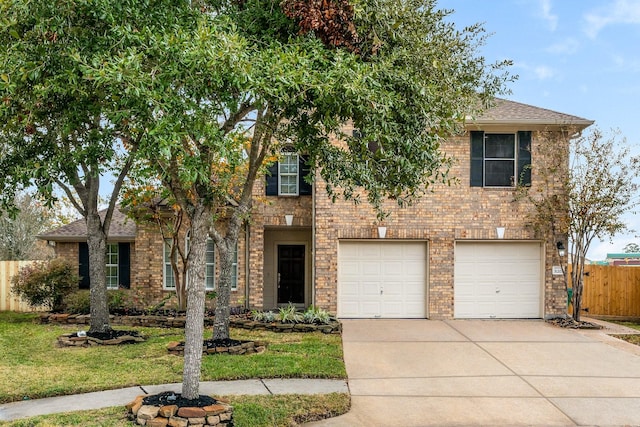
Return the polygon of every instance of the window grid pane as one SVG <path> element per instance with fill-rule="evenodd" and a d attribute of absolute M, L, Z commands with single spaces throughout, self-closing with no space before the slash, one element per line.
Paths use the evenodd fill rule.
<path fill-rule="evenodd" d="M 234 252 L 234 258 L 232 266 L 232 270 L 231 289 L 233 290 L 237 290 L 238 284 L 238 254 L 238 250 L 237 243 Z"/>
<path fill-rule="evenodd" d="M 484 186 L 491 187 L 513 187 L 515 183 L 516 147 L 515 134 L 485 134 L 484 147 Z"/>
<path fill-rule="evenodd" d="M 299 159 L 297 153 L 290 153 L 282 153 L 279 163 L 279 195 L 298 195 L 298 167 Z"/>
<path fill-rule="evenodd" d="M 118 243 L 114 244 L 107 244 L 106 265 L 106 283 L 108 289 L 118 289 L 119 285 L 118 266 Z"/>
<path fill-rule="evenodd" d="M 215 248 L 213 240 L 208 237 L 207 242 L 206 258 L 205 281 L 205 286 L 206 290 L 215 290 Z"/>
<path fill-rule="evenodd" d="M 164 254 L 163 258 L 164 262 L 164 280 L 163 287 L 166 289 L 175 289 L 176 285 L 170 258 L 171 256 L 171 251 L 172 239 L 166 239 L 164 247 Z"/>

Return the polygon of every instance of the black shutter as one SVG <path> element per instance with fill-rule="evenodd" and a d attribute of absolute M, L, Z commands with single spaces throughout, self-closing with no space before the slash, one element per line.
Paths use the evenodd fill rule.
<path fill-rule="evenodd" d="M 127 289 L 130 289 L 130 243 L 118 243 L 118 261 L 119 285 Z"/>
<path fill-rule="evenodd" d="M 470 173 L 470 184 L 473 188 L 477 186 L 482 187 L 483 183 L 484 145 L 484 131 L 471 131 L 471 150 Z"/>
<path fill-rule="evenodd" d="M 307 162 L 308 160 L 308 156 L 304 156 L 300 155 L 299 158 L 299 195 L 312 195 L 312 184 L 306 182 L 305 178 L 310 174 L 311 169 Z"/>
<path fill-rule="evenodd" d="M 80 242 L 79 245 L 79 258 L 78 256 L 79 268 L 78 273 L 80 277 L 79 288 L 82 289 L 90 289 L 89 266 L 89 261 L 88 244 L 85 242 Z"/>
<path fill-rule="evenodd" d="M 274 162 L 273 164 L 269 166 L 267 175 L 266 176 L 266 196 L 278 196 L 278 162 Z"/>
<path fill-rule="evenodd" d="M 518 185 L 527 186 L 531 186 L 531 131 L 518 131 L 518 166 L 517 171 Z"/>

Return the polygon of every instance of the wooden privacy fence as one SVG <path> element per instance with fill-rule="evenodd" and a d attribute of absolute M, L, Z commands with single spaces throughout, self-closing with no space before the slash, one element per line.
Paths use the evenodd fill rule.
<path fill-rule="evenodd" d="M 635 317 L 640 317 L 640 267 L 613 266 L 599 265 L 585 265 L 585 271 L 584 284 L 582 303 L 583 309 L 588 309 L 585 315 L 602 316 Z"/>
<path fill-rule="evenodd" d="M 34 262 L 35 261 L 0 261 L 0 311 L 19 311 L 23 312 L 32 311 L 43 311 L 47 308 L 32 308 L 25 302 L 11 293 L 11 278 L 18 273 L 19 269 Z"/>

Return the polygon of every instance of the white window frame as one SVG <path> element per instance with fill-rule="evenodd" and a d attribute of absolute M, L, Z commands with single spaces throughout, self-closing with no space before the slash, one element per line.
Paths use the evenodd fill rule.
<path fill-rule="evenodd" d="M 165 239 L 163 247 L 163 290 L 175 290 L 176 288 L 175 278 L 170 258 L 171 248 L 172 242 L 173 244 L 173 239 Z"/>
<path fill-rule="evenodd" d="M 118 243 L 107 243 L 106 260 L 106 281 L 107 289 L 118 289 L 120 281 L 119 280 L 119 248 Z M 115 269 L 115 276 L 109 273 Z"/>
<path fill-rule="evenodd" d="M 216 286 L 215 279 L 215 245 L 212 239 L 208 236 L 207 241 L 206 257 L 205 270 L 205 291 L 211 291 L 215 290 Z"/>
<path fill-rule="evenodd" d="M 518 154 L 518 141 L 517 134 L 509 132 L 504 132 L 502 133 L 496 132 L 484 134 L 483 149 L 483 187 L 490 188 L 514 188 L 516 185 L 516 178 L 518 163 L 517 164 Z M 511 162 L 513 166 L 513 174 L 511 177 L 511 181 L 509 185 L 487 185 L 487 162 L 490 161 Z M 487 157 L 487 142 L 491 135 L 513 135 L 513 157 Z"/>
<path fill-rule="evenodd" d="M 232 264 L 232 278 L 231 287 L 230 287 L 232 291 L 237 291 L 238 287 L 238 245 L 236 244 L 234 251 L 234 260 Z"/>
<path fill-rule="evenodd" d="M 295 152 L 294 148 L 291 146 L 282 147 L 280 158 L 278 162 L 278 196 L 299 196 L 299 176 L 300 170 L 299 163 L 299 154 Z M 288 190 L 283 192 L 283 185 L 286 185 L 287 188 L 294 187 L 294 191 Z M 287 183 L 284 184 L 285 178 Z"/>
<path fill-rule="evenodd" d="M 205 269 L 205 291 L 214 291 L 216 288 L 216 277 L 215 279 L 216 269 L 215 244 L 209 236 L 207 239 L 207 251 Z M 235 292 L 238 288 L 238 245 L 236 244 L 234 252 L 234 259 L 232 265 L 232 277 L 231 290 Z M 169 290 L 175 289 L 175 284 L 171 287 L 167 287 L 166 273 L 166 269 L 171 267 L 168 263 L 167 253 L 165 249 L 165 262 L 164 266 L 165 277 L 163 281 L 164 289 Z M 185 240 L 186 248 L 187 253 L 189 249 L 189 235 L 188 234 Z M 169 243 L 172 239 L 167 239 Z"/>

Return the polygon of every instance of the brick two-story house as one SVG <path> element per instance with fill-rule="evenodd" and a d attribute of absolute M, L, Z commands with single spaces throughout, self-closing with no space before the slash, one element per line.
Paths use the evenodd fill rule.
<path fill-rule="evenodd" d="M 387 207 L 393 214 L 381 224 L 377 223 L 375 213 L 369 206 L 340 200 L 332 203 L 322 183 L 307 184 L 303 178 L 306 173 L 304 158 L 293 152 L 284 153 L 269 175 L 255 185 L 256 201 L 251 219 L 241 234 L 236 256 L 232 304 L 266 310 L 290 303 L 302 306 L 316 305 L 345 318 L 539 318 L 558 316 L 566 312 L 566 298 L 562 276 L 552 275 L 553 254 L 556 243 L 551 237 L 537 236 L 526 224 L 525 218 L 532 207 L 525 201 L 514 201 L 516 182 L 536 188 L 540 180 L 536 170 L 536 160 L 540 155 L 536 131 L 554 131 L 570 126 L 579 131 L 592 124 L 590 120 L 506 100 L 498 100 L 494 107 L 466 124 L 466 133 L 450 139 L 442 148 L 457 160 L 451 172 L 459 181 L 453 186 L 437 185 L 415 205 L 401 208 L 390 202 Z M 157 301 L 174 289 L 166 245 L 153 226 L 135 224 L 120 213 L 114 216 L 107 259 L 108 283 L 111 288 L 124 287 Z M 80 275 L 86 278 L 86 247 L 83 222 L 79 221 L 40 236 L 56 245 L 57 254 L 78 263 Z M 207 257 L 207 289 L 215 289 L 215 251 L 211 243 Z M 81 287 L 89 286 L 84 278 Z"/>

